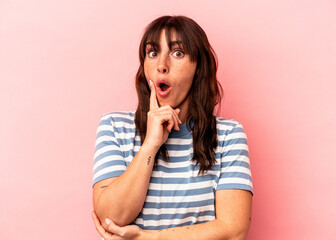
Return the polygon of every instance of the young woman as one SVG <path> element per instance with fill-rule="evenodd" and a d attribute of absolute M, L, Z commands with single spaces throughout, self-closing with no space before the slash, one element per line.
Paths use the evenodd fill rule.
<path fill-rule="evenodd" d="M 164 16 L 153 21 L 146 29 L 139 48 L 140 64 L 136 79 L 136 85 L 139 103 L 136 112 L 114 112 L 103 116 L 98 127 L 94 162 L 93 195 L 94 210 L 92 216 L 97 230 L 104 239 L 245 239 L 250 225 L 252 198 L 253 194 L 246 136 L 241 124 L 233 120 L 228 120 L 214 115 L 214 108 L 220 101 L 220 86 L 216 77 L 217 68 L 215 55 L 202 28 L 192 20 L 183 16 Z"/>

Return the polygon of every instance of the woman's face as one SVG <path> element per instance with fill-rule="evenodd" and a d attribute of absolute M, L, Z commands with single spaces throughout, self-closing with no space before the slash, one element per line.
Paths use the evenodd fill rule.
<path fill-rule="evenodd" d="M 178 40 L 174 31 L 172 31 L 171 42 L 171 50 L 169 47 L 165 34 L 165 30 L 162 30 L 156 51 L 151 43 L 147 43 L 146 48 L 146 54 L 144 64 L 144 69 L 146 78 L 149 85 L 149 80 L 152 80 L 157 89 L 157 99 L 160 106 L 170 105 L 173 109 L 178 108 L 186 114 L 188 111 L 188 103 L 189 101 L 188 94 L 192 84 L 196 69 L 197 62 L 190 62 L 189 55 L 185 54 L 182 45 Z"/>

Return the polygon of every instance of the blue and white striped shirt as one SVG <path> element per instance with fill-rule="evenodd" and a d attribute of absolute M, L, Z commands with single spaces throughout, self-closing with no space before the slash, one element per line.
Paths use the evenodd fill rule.
<path fill-rule="evenodd" d="M 247 141 L 245 133 L 241 124 L 233 120 L 216 117 L 218 141 L 218 145 L 215 150 L 216 164 L 203 175 L 198 175 L 199 168 L 192 159 L 193 155 L 193 149 L 192 136 L 186 124 L 180 126 L 180 131 L 172 130 L 165 144 L 168 152 L 169 162 L 164 161 L 159 155 L 157 164 L 153 168 L 146 199 L 142 210 L 134 222 L 139 227 L 149 230 L 155 230 L 200 223 L 210 221 L 215 219 L 214 197 L 217 190 L 226 189 L 244 189 L 253 193 Z M 126 169 L 139 150 L 141 143 L 140 137 L 135 126 L 134 119 L 135 111 L 131 112 L 116 112 L 104 115 L 101 119 L 98 127 L 94 158 L 93 177 L 93 184 L 108 178 L 120 176 Z"/>

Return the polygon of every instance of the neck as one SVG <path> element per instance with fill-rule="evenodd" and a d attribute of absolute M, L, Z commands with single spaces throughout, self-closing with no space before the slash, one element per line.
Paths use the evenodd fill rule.
<path fill-rule="evenodd" d="M 187 97 L 183 102 L 176 107 L 180 109 L 179 117 L 182 123 L 182 124 L 186 123 L 187 118 L 189 113 L 188 109 L 189 105 L 189 97 Z"/>

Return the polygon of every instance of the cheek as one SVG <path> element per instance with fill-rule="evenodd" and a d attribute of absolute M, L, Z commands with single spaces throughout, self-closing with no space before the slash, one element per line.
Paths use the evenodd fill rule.
<path fill-rule="evenodd" d="M 153 67 L 149 63 L 145 61 L 144 64 L 144 72 L 147 79 L 148 80 L 151 76 Z"/>
<path fill-rule="evenodd" d="M 196 70 L 196 64 L 186 64 L 180 68 L 180 73 L 184 80 L 191 84 L 193 80 Z"/>

